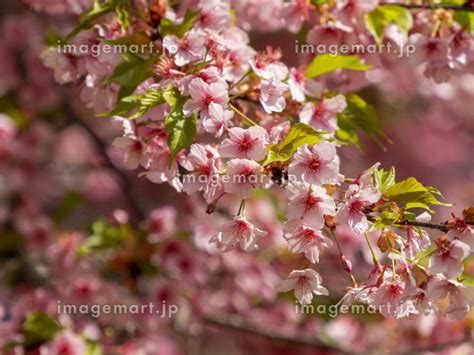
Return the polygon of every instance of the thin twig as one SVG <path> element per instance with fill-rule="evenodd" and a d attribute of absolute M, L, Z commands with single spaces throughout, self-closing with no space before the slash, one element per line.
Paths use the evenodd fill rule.
<path fill-rule="evenodd" d="M 474 8 L 469 6 L 462 5 L 462 6 L 455 5 L 441 4 L 435 4 L 427 5 L 415 4 L 393 3 L 382 3 L 379 5 L 383 6 L 387 6 L 394 5 L 402 7 L 409 9 L 418 9 L 433 10 L 442 9 L 459 11 L 463 11 L 474 12 Z"/>
<path fill-rule="evenodd" d="M 451 227 L 450 225 L 446 223 L 441 223 L 427 222 L 408 220 L 403 221 L 397 222 L 395 226 L 398 227 L 410 226 L 419 227 L 438 230 L 445 232 L 447 232 Z M 367 217 L 369 221 L 374 222 L 376 217 L 376 216 L 370 214 L 366 214 Z"/>

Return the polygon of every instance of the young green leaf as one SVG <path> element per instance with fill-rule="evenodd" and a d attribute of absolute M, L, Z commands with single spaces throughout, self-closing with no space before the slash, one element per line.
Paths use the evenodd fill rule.
<path fill-rule="evenodd" d="M 412 208 L 420 208 L 429 209 L 429 205 L 440 205 L 449 206 L 450 204 L 443 203 L 437 200 L 433 194 L 440 195 L 439 191 L 429 186 L 427 187 L 414 178 L 410 177 L 393 185 L 385 191 L 385 197 L 390 201 L 401 202 L 406 204 L 405 208 L 409 209 Z"/>
<path fill-rule="evenodd" d="M 184 17 L 182 23 L 177 24 L 166 18 L 162 18 L 160 24 L 160 32 L 162 37 L 169 35 L 174 35 L 180 38 L 182 38 L 187 31 L 191 29 L 194 23 L 198 16 L 197 13 L 187 10 Z"/>
<path fill-rule="evenodd" d="M 306 70 L 306 74 L 308 78 L 314 78 L 331 72 L 340 69 L 346 69 L 351 70 L 364 71 L 369 69 L 373 66 L 362 63 L 360 58 L 356 55 L 341 55 L 325 54 L 321 54 L 316 56 L 312 61 Z"/>
<path fill-rule="evenodd" d="M 365 14 L 365 23 L 367 30 L 371 33 L 378 44 L 382 42 L 385 30 L 385 26 L 391 24 L 396 24 L 405 37 L 407 37 L 409 31 L 413 25 L 413 19 L 410 10 L 397 5 L 384 4 L 379 6 L 374 10 Z"/>
<path fill-rule="evenodd" d="M 275 161 L 287 161 L 291 156 L 301 145 L 305 144 L 312 145 L 317 143 L 325 138 L 325 133 L 316 130 L 310 126 L 304 123 L 297 123 L 292 126 L 290 130 L 282 142 L 277 145 L 271 145 L 269 148 L 269 153 L 264 162 L 263 166 Z"/>
<path fill-rule="evenodd" d="M 43 312 L 33 312 L 28 314 L 24 323 L 23 324 L 23 329 L 24 343 L 25 347 L 30 347 L 41 344 L 48 341 L 52 340 L 56 334 L 62 330 L 62 327 L 55 322 L 49 315 Z"/>
<path fill-rule="evenodd" d="M 188 98 L 181 96 L 178 90 L 174 87 L 169 87 L 163 94 L 163 96 L 166 101 L 171 107 L 171 111 L 165 122 L 165 127 L 169 134 L 167 140 L 170 151 L 170 155 L 168 163 L 170 165 L 172 164 L 177 154 L 182 150 L 191 145 L 196 134 L 197 126 L 197 116 L 196 114 L 186 117 L 183 112 L 183 107 Z"/>
<path fill-rule="evenodd" d="M 357 136 L 357 130 L 360 129 L 374 140 L 377 144 L 383 148 L 384 146 L 379 138 L 386 138 L 386 137 L 380 126 L 378 116 L 373 106 L 368 104 L 365 100 L 356 94 L 350 93 L 346 95 L 347 107 L 345 111 L 337 115 L 339 129 L 336 133 L 340 139 L 354 144 L 360 148 L 359 138 Z"/>
<path fill-rule="evenodd" d="M 463 27 L 470 33 L 472 33 L 474 29 L 474 12 L 464 11 L 455 11 L 453 19 L 457 22 Z"/>
<path fill-rule="evenodd" d="M 384 169 L 376 169 L 378 168 L 373 169 L 373 174 L 375 185 L 382 193 L 384 193 L 391 187 L 395 184 L 395 168 L 391 167 L 388 171 L 384 171 Z"/>
<path fill-rule="evenodd" d="M 65 38 L 66 42 L 83 30 L 91 27 L 94 21 L 98 19 L 102 16 L 114 10 L 115 5 L 113 1 L 105 1 L 95 0 L 92 8 L 89 12 L 85 14 L 79 19 L 79 23 Z"/>
<path fill-rule="evenodd" d="M 111 76 L 102 83 L 104 85 L 110 84 L 114 82 L 122 85 L 121 86 L 118 97 L 120 99 L 133 93 L 137 86 L 147 79 L 152 75 L 150 68 L 154 61 L 154 57 L 147 58 L 145 59 L 127 52 L 124 56 L 125 61 L 117 66 Z"/>

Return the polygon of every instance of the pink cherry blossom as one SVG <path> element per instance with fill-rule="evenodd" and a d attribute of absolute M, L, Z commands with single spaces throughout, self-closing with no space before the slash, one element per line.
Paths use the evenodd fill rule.
<path fill-rule="evenodd" d="M 125 151 L 124 159 L 125 161 L 125 167 L 128 169 L 136 169 L 139 165 L 146 166 L 149 160 L 149 156 L 146 151 L 146 145 L 139 139 L 135 137 L 129 136 L 119 137 L 114 140 L 113 145 L 117 148 L 121 150 Z"/>
<path fill-rule="evenodd" d="M 314 97 L 319 97 L 323 90 L 322 84 L 314 80 L 307 79 L 303 71 L 291 67 L 288 83 L 293 100 L 300 102 L 304 102 L 305 98 L 305 94 Z"/>
<path fill-rule="evenodd" d="M 188 88 L 191 98 L 185 104 L 182 111 L 187 115 L 193 112 L 200 112 L 201 117 L 205 119 L 209 118 L 209 107 L 212 102 L 223 106 L 227 104 L 228 98 L 227 87 L 220 82 L 208 84 L 200 78 L 196 78 L 191 81 Z"/>
<path fill-rule="evenodd" d="M 208 203 L 214 200 L 217 196 L 223 192 L 223 187 L 219 177 L 216 165 L 216 159 L 219 156 L 214 155 L 210 147 L 206 147 L 200 144 L 193 144 L 190 148 L 190 153 L 187 157 L 190 164 L 191 172 L 187 174 L 183 177 L 183 189 L 186 193 L 191 194 L 201 190 L 204 192 L 204 197 Z"/>
<path fill-rule="evenodd" d="M 336 183 L 340 180 L 339 173 L 339 161 L 336 155 L 336 147 L 334 143 L 322 141 L 310 147 L 305 144 L 298 148 L 293 160 L 290 164 L 288 169 L 288 173 L 308 183 L 315 184 Z"/>
<path fill-rule="evenodd" d="M 204 39 L 201 34 L 191 31 L 185 35 L 184 39 L 180 39 L 174 35 L 170 35 L 166 36 L 163 40 L 163 47 L 170 53 L 174 56 L 176 65 L 183 66 L 191 62 L 196 61 L 202 59 L 205 53 Z"/>
<path fill-rule="evenodd" d="M 224 187 L 226 192 L 232 193 L 243 198 L 250 197 L 253 189 L 261 185 L 263 177 L 261 174 L 262 168 L 258 163 L 252 160 L 244 159 L 233 159 L 228 162 L 227 169 L 227 174 L 224 178 Z"/>
<path fill-rule="evenodd" d="M 403 283 L 397 280 L 390 280 L 392 281 L 387 281 L 382 284 L 373 295 L 371 304 L 385 317 L 394 317 L 399 318 L 407 316 L 408 314 L 416 312 L 416 309 L 409 299 L 403 302 L 402 295 L 405 287 L 404 287 Z"/>
<path fill-rule="evenodd" d="M 448 240 L 453 240 L 457 239 L 463 242 L 469 246 L 472 253 L 474 250 L 474 227 L 468 224 L 463 220 L 459 218 L 456 218 L 453 227 L 447 232 L 447 236 Z"/>
<path fill-rule="evenodd" d="M 420 229 L 416 229 L 412 227 L 406 227 L 406 238 L 404 243 L 405 251 L 407 252 L 407 256 L 413 259 L 419 251 L 424 250 L 432 243 L 427 232 Z"/>
<path fill-rule="evenodd" d="M 307 225 L 318 230 L 324 226 L 324 215 L 333 215 L 335 212 L 335 204 L 333 199 L 327 195 L 326 190 L 322 187 L 299 182 L 291 184 L 288 188 L 289 192 L 289 202 L 287 212 L 287 217 L 289 221 L 299 220 L 300 219 Z"/>
<path fill-rule="evenodd" d="M 262 81 L 259 87 L 260 91 L 260 101 L 263 107 L 267 113 L 278 112 L 282 112 L 286 106 L 286 102 L 285 98 L 282 94 L 288 89 L 287 85 L 280 82 L 274 79 Z"/>
<path fill-rule="evenodd" d="M 311 303 L 313 298 L 313 293 L 317 295 L 328 295 L 329 293 L 327 289 L 321 285 L 322 279 L 318 272 L 312 269 L 307 269 L 303 270 L 294 270 L 288 275 L 287 279 L 278 282 L 275 288 L 279 292 L 287 292 L 293 289 L 295 290 L 295 296 L 302 305 L 307 305 Z"/>
<path fill-rule="evenodd" d="M 64 331 L 58 335 L 49 343 L 45 345 L 40 348 L 40 355 L 60 355 L 64 354 L 77 355 L 81 355 L 87 353 L 87 345 L 81 338 L 70 331 Z"/>
<path fill-rule="evenodd" d="M 303 224 L 299 224 L 292 232 L 285 234 L 284 238 L 288 241 L 288 250 L 294 253 L 304 253 L 305 257 L 312 263 L 319 263 L 319 256 L 321 251 L 332 246 L 332 241 L 328 238 L 324 236 L 322 232 L 314 229 Z"/>
<path fill-rule="evenodd" d="M 229 129 L 229 138 L 226 138 L 221 144 L 219 151 L 223 157 L 227 157 L 244 158 L 258 161 L 264 159 L 267 154 L 266 146 L 268 145 L 268 134 L 266 130 L 259 126 L 253 126 L 247 129 L 244 129 L 237 127 Z"/>
<path fill-rule="evenodd" d="M 229 4 L 223 1 L 219 0 L 203 0 L 199 2 L 199 16 L 196 22 L 199 27 L 205 29 L 205 28 L 219 31 L 225 29 L 229 24 L 231 20 Z"/>
<path fill-rule="evenodd" d="M 309 13 L 313 7 L 308 0 L 292 0 L 292 1 L 284 3 L 281 9 L 280 14 L 284 23 L 285 27 L 291 32 L 295 33 L 299 31 L 305 20 L 309 18 Z"/>
<path fill-rule="evenodd" d="M 474 304 L 474 293 L 472 287 L 468 287 L 456 281 L 447 279 L 441 275 L 437 275 L 430 279 L 427 286 L 427 295 L 430 300 L 442 299 L 449 295 L 449 305 L 444 312 L 454 319 L 463 319 Z"/>
<path fill-rule="evenodd" d="M 364 211 L 365 208 L 370 205 L 377 202 L 381 196 L 380 192 L 374 189 L 369 188 L 361 190 L 355 185 L 351 185 L 348 191 L 350 196 L 348 202 L 339 208 L 336 214 L 336 221 L 340 224 L 346 224 L 357 234 L 362 234 L 368 231 L 369 227 L 368 221 Z"/>
<path fill-rule="evenodd" d="M 229 110 L 224 110 L 221 105 L 215 103 L 211 103 L 208 107 L 209 117 L 203 119 L 203 126 L 205 131 L 213 134 L 217 137 L 221 137 L 227 130 L 230 124 L 231 124 L 231 120 L 234 115 L 233 111 Z"/>
<path fill-rule="evenodd" d="M 218 234 L 211 239 L 211 242 L 216 243 L 217 248 L 223 251 L 229 251 L 234 249 L 238 244 L 243 251 L 252 251 L 258 248 L 256 242 L 257 238 L 265 235 L 266 233 L 257 228 L 244 217 L 242 216 L 237 216 L 232 220 L 224 224 L 221 228 Z"/>
<path fill-rule="evenodd" d="M 301 122 L 312 125 L 317 130 L 318 130 L 330 133 L 334 133 L 337 129 L 337 118 L 336 114 L 344 111 L 346 107 L 346 101 L 344 95 L 338 95 L 330 99 L 322 98 L 318 104 L 308 103 L 304 106 L 299 116 Z"/>
<path fill-rule="evenodd" d="M 287 66 L 283 63 L 279 61 L 281 55 L 281 51 L 274 51 L 270 49 L 272 48 L 267 48 L 267 53 L 257 53 L 254 59 L 250 60 L 249 63 L 253 71 L 260 77 L 266 80 L 270 80 L 272 79 L 278 82 L 284 80 L 288 75 L 288 70 Z"/>
<path fill-rule="evenodd" d="M 437 251 L 431 256 L 430 260 L 429 271 L 432 273 L 443 273 L 447 278 L 454 279 L 462 273 L 463 269 L 463 265 L 462 261 L 470 255 L 470 247 L 466 244 L 457 239 L 450 242 L 439 242 Z"/>

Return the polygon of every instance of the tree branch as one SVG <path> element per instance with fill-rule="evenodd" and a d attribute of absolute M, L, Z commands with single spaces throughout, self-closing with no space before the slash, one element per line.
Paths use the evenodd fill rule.
<path fill-rule="evenodd" d="M 418 221 L 408 220 L 397 222 L 396 225 L 401 227 L 404 226 L 410 226 L 419 227 L 438 230 L 445 232 L 447 232 L 451 227 L 449 224 L 445 223 L 424 222 Z M 366 216 L 369 221 L 374 222 L 376 217 L 370 213 L 366 213 Z"/>
<path fill-rule="evenodd" d="M 273 341 L 285 343 L 290 345 L 316 347 L 330 351 L 333 351 L 342 354 L 362 354 L 371 353 L 369 349 L 361 352 L 349 351 L 343 349 L 335 345 L 325 343 L 316 338 L 311 339 L 288 336 L 278 333 L 269 330 L 247 322 L 241 318 L 236 316 L 230 317 L 212 315 L 208 315 L 203 318 L 204 322 L 211 326 L 223 327 L 263 337 Z M 460 339 L 425 347 L 416 348 L 398 351 L 393 352 L 396 354 L 404 355 L 437 351 L 441 351 L 464 344 L 464 343 L 472 341 L 472 336 L 468 330 L 463 338 Z"/>
<path fill-rule="evenodd" d="M 294 337 L 281 334 L 245 321 L 242 318 L 234 316 L 230 317 L 211 315 L 213 316 L 207 315 L 203 319 L 208 325 L 224 327 L 260 336 L 276 342 L 286 343 L 292 345 L 316 347 L 344 354 L 349 354 L 349 352 L 334 345 L 327 344 L 316 338 L 306 338 Z"/>
<path fill-rule="evenodd" d="M 419 9 L 432 10 L 443 9 L 448 10 L 463 11 L 474 12 L 474 8 L 469 6 L 463 5 L 462 6 L 445 4 L 436 4 L 426 5 L 416 4 L 394 3 L 382 3 L 380 4 L 381 6 L 388 5 L 394 5 L 402 7 L 409 9 Z"/>

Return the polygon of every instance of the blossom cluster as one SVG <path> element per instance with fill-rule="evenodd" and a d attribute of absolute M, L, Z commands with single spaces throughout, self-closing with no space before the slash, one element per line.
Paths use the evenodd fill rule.
<path fill-rule="evenodd" d="M 276 297 L 275 292 L 293 291 L 299 304 L 309 305 L 321 296 L 330 296 L 330 280 L 322 278 L 319 266 L 325 259 L 336 259 L 349 284 L 338 304 L 347 305 L 358 302 L 378 308 L 385 317 L 403 318 L 412 314 L 429 315 L 436 311 L 461 320 L 473 306 L 472 289 L 463 283 L 464 264 L 474 249 L 473 211 L 469 208 L 442 224 L 431 223 L 431 205 L 439 205 L 440 192 L 411 178 L 396 183 L 394 171 L 386 172 L 377 163 L 353 178 L 341 174 L 340 148 L 348 143 L 344 123 L 356 111 L 370 119 L 372 112 L 353 89 L 382 80 L 382 70 L 394 65 L 389 55 L 359 58 L 363 71 L 342 66 L 322 77 L 309 71 L 311 58 L 302 57 L 301 66 L 290 67 L 284 63 L 282 50 L 269 47 L 259 52 L 250 45 L 250 29 L 286 29 L 292 33 L 301 32 L 308 23 L 307 43 L 371 43 L 376 40 L 364 24 L 364 18 L 379 7 L 377 1 L 338 1 L 317 6 L 308 1 L 194 1 L 174 7 L 163 1 L 147 1 L 115 2 L 99 16 L 88 19 L 90 1 L 28 1 L 37 12 L 81 14 L 82 27 L 68 40 L 77 46 L 149 41 L 156 50 L 131 56 L 107 52 L 66 54 L 51 46 L 40 57 L 59 84 L 72 84 L 80 93 L 80 99 L 102 119 L 120 125 L 122 132 L 111 145 L 122 153 L 124 168 L 153 183 L 170 185 L 177 193 L 187 194 L 188 220 L 178 221 L 179 210 L 168 206 L 153 209 L 135 232 L 129 229 L 130 214 L 118 208 L 109 219 L 93 226 L 94 235 L 111 235 L 110 245 L 78 233 L 68 233 L 54 241 L 55 225 L 31 200 L 33 192 L 48 193 L 40 184 L 42 174 L 55 176 L 54 166 L 41 170 L 50 150 L 55 147 L 48 125 L 34 125 L 19 133 L 11 116 L 0 115 L 0 162 L 16 167 L 5 175 L 12 189 L 3 193 L 10 200 L 20 199 L 12 212 L 0 205 L 0 224 L 13 223 L 13 229 L 27 237 L 30 250 L 46 248 L 46 264 L 53 270 L 59 292 L 72 303 L 91 302 L 101 295 L 108 301 L 114 300 L 115 289 L 111 282 L 102 280 L 99 271 L 89 278 L 85 275 L 97 266 L 85 258 L 76 268 L 76 255 L 115 245 L 115 237 L 126 241 L 113 263 L 127 270 L 132 290 L 140 287 L 133 252 L 168 277 L 148 286 L 153 298 L 176 301 L 191 314 L 184 323 L 193 323 L 202 315 L 215 310 L 248 311 L 253 295 L 269 302 Z M 472 37 L 444 11 L 432 18 L 430 10 L 415 12 L 413 29 L 403 40 L 416 45 L 417 51 L 408 60 L 436 81 L 447 81 L 453 75 L 470 67 L 473 47 Z M 341 229 L 355 235 L 373 259 L 367 278 L 359 276 L 354 258 L 340 240 Z M 61 353 L 65 348 L 79 354 L 86 353 L 87 342 L 68 329 L 40 347 L 43 353 Z M 280 242 L 297 261 L 295 268 L 266 269 L 265 261 L 251 257 L 258 251 L 277 248 Z M 34 302 L 40 309 L 54 306 L 54 295 L 46 290 L 20 300 L 11 317 L 18 321 L 27 317 L 23 303 Z M 86 193 L 91 200 L 105 193 L 98 185 L 101 179 L 114 183 L 104 172 L 95 174 Z M 399 27 L 389 23 L 382 37 L 385 41 L 399 41 L 403 36 Z M 91 340 L 100 338 L 97 325 L 84 321 L 81 330 Z M 277 219 L 277 210 L 260 196 L 270 193 L 284 207 Z M 143 317 L 153 330 L 165 327 L 167 321 Z M 436 237 L 427 233 L 436 224 L 445 234 Z M 4 331 L 8 336 L 22 340 L 13 327 Z M 25 170 L 39 174 L 33 187 Z M 438 311 L 438 300 L 449 298 L 449 305 Z M 137 295 L 118 288 L 135 303 Z M 379 134 L 377 127 L 368 127 L 369 135 Z M 109 326 L 115 320 L 112 316 L 100 325 Z M 71 328 L 71 318 L 61 321 Z M 131 352 L 143 345 L 133 343 Z M 146 248 L 137 247 L 139 239 Z M 189 240 L 182 236 L 191 231 Z"/>

